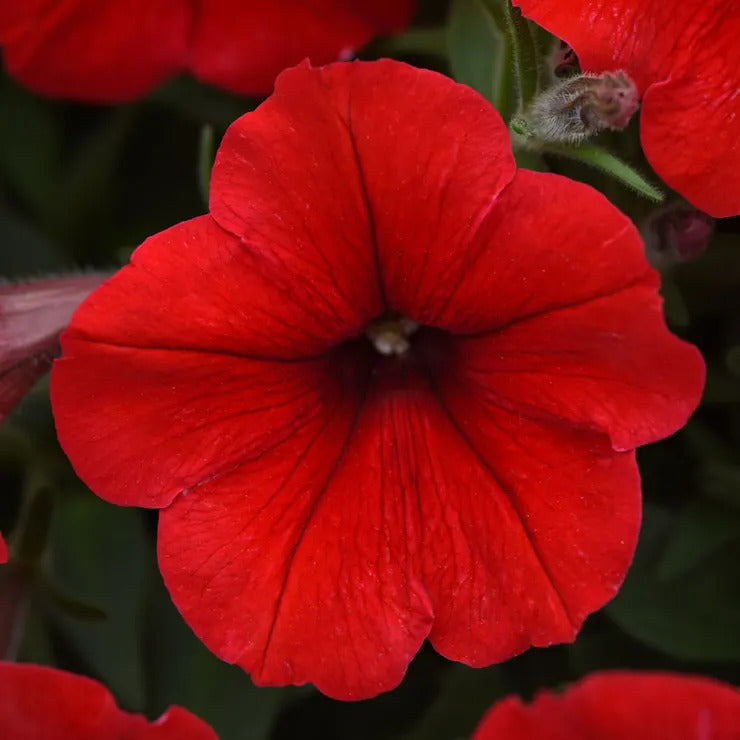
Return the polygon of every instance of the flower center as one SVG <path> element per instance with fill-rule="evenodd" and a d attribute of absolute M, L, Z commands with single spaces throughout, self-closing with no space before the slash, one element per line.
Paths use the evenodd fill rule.
<path fill-rule="evenodd" d="M 409 338 L 419 329 L 420 325 L 412 319 L 402 316 L 382 316 L 368 324 L 365 330 L 365 334 L 379 353 L 387 356 L 394 355 L 399 356 L 407 352 L 410 347 Z"/>

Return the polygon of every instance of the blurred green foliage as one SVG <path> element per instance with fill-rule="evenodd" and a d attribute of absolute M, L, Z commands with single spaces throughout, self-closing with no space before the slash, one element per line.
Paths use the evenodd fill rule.
<path fill-rule="evenodd" d="M 328 700 L 311 688 L 256 688 L 241 670 L 218 661 L 192 634 L 170 602 L 155 566 L 156 513 L 115 508 L 96 498 L 77 480 L 55 441 L 46 384 L 42 382 L 0 430 L 0 530 L 31 543 L 23 642 L 13 648 L 17 658 L 52 664 L 99 678 L 113 690 L 122 706 L 156 716 L 172 703 L 183 704 L 214 725 L 223 740 L 307 738 L 429 740 L 467 736 L 492 701 L 511 692 L 528 697 L 542 687 L 558 687 L 595 669 L 618 666 L 681 670 L 736 679 L 740 652 L 740 356 L 740 218 L 722 221 L 708 250 L 700 259 L 671 269 L 664 277 L 668 319 L 674 331 L 700 346 L 709 366 L 705 401 L 686 430 L 640 452 L 644 486 L 644 524 L 635 563 L 619 596 L 601 613 L 591 616 L 575 644 L 531 651 L 502 665 L 478 671 L 447 662 L 427 647 L 420 652 L 398 690 L 369 701 L 349 704 Z M 2 77 L 0 91 L 0 276 L 14 278 L 79 268 L 119 266 L 147 235 L 203 212 L 204 164 L 231 120 L 260 102 L 233 97 L 185 79 L 176 80 L 137 105 L 103 108 L 42 100 Z M 479 90 L 508 116 L 512 113 L 511 65 L 502 36 L 479 0 L 453 0 L 423 4 L 415 30 L 402 39 L 377 42 L 366 54 L 387 53 L 448 73 Z M 617 184 L 577 163 L 529 155 L 528 166 L 553 170 L 594 184 L 638 222 L 651 206 Z M 603 141 L 645 172 L 650 172 L 638 149 L 636 125 Z M 23 532 L 45 518 L 50 521 L 41 543 Z"/>

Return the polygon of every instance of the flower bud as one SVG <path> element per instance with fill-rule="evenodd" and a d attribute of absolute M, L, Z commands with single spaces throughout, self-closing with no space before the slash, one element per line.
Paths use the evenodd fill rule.
<path fill-rule="evenodd" d="M 48 278 L 25 283 L 0 285 L 0 421 L 47 370 L 58 351 L 58 337 L 81 301 L 108 276 L 102 272 L 55 278 Z"/>
<path fill-rule="evenodd" d="M 556 78 L 566 78 L 577 74 L 580 70 L 579 60 L 573 48 L 564 41 L 557 41 L 550 58 L 551 69 Z"/>
<path fill-rule="evenodd" d="M 711 216 L 684 203 L 674 203 L 655 211 L 646 219 L 641 228 L 641 232 L 645 243 L 646 255 L 651 264 L 658 269 L 667 267 L 673 264 L 694 259 L 704 252 L 712 235 L 714 227 L 714 220 Z"/>
<path fill-rule="evenodd" d="M 638 92 L 634 82 L 622 71 L 614 73 L 604 73 L 600 75 L 580 74 L 557 83 L 539 95 L 534 101 L 528 118 L 532 134 L 542 141 L 577 144 L 606 129 L 619 130 L 626 127 L 639 105 Z"/>

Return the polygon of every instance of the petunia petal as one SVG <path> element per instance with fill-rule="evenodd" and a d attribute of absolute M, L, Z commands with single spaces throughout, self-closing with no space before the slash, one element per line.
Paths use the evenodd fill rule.
<path fill-rule="evenodd" d="M 683 0 L 679 2 L 644 3 L 639 0 L 597 0 L 587 3 L 570 0 L 516 0 L 524 14 L 565 40 L 574 48 L 585 71 L 598 72 L 623 69 L 634 79 L 644 96 L 641 115 L 641 139 L 646 156 L 660 177 L 695 206 L 715 217 L 731 216 L 740 212 L 740 78 L 736 61 L 737 36 L 740 31 L 740 15 L 737 4 L 719 0 Z"/>
<path fill-rule="evenodd" d="M 230 474 L 204 484 L 178 499 L 161 514 L 158 541 L 160 567 L 173 599 L 197 635 L 220 657 L 243 666 L 258 684 L 313 683 L 324 693 L 339 699 L 363 699 L 396 686 L 429 631 L 432 615 L 429 600 L 413 569 L 418 518 L 413 501 L 402 496 L 401 485 L 414 485 L 408 478 L 405 425 L 406 409 L 419 402 L 403 393 L 395 399 L 373 392 L 364 403 L 358 394 L 338 396 L 333 407 L 278 446 L 250 459 Z"/>
<path fill-rule="evenodd" d="M 653 672 L 611 671 L 592 674 L 559 695 L 547 691 L 539 693 L 531 704 L 526 705 L 517 697 L 508 697 L 492 707 L 473 735 L 473 740 L 589 740 L 597 737 L 601 740 L 650 740 L 657 737 L 675 740 L 695 740 L 700 737 L 709 740 L 733 740 L 740 725 L 740 693 L 733 687 L 710 678 L 689 675 Z"/>
<path fill-rule="evenodd" d="M 682 0 L 678 2 L 662 2 L 646 3 L 641 0 L 591 0 L 587 3 L 576 0 L 514 0 L 514 4 L 520 7 L 523 14 L 569 44 L 576 52 L 583 70 L 596 72 L 625 69 L 643 93 L 650 84 L 667 79 L 670 75 L 691 65 L 694 38 L 705 33 L 707 27 L 712 28 L 727 10 L 726 0 Z"/>
<path fill-rule="evenodd" d="M 6 563 L 8 560 L 8 551 L 7 546 L 1 534 L 0 535 L 0 564 Z"/>
<path fill-rule="evenodd" d="M 46 373 L 59 349 L 59 335 L 82 300 L 108 276 L 100 272 L 56 278 L 49 278 L 23 283 L 11 283 L 0 285 L 0 422 L 6 416 L 40 377 Z"/>
<path fill-rule="evenodd" d="M 76 314 L 66 336 L 130 347 L 190 350 L 258 358 L 297 359 L 321 354 L 338 341 L 361 332 L 366 318 L 347 306 L 344 314 L 331 306 L 311 284 L 286 266 L 271 265 L 233 236 L 223 230 L 207 215 L 179 224 L 146 240 L 133 254 L 131 262 L 88 299 Z M 354 294 L 362 299 L 362 288 L 358 286 Z"/>
<path fill-rule="evenodd" d="M 313 69 L 306 65 L 286 71 L 277 81 L 275 94 L 254 113 L 239 119 L 227 132 L 217 158 L 211 183 L 211 211 L 218 224 L 240 237 L 260 258 L 299 274 L 343 313 L 347 302 L 355 306 L 366 316 L 380 313 L 379 295 L 370 300 L 367 285 L 372 279 L 391 309 L 408 314 L 449 291 L 446 286 L 461 278 L 467 245 L 515 171 L 504 123 L 490 105 L 476 93 L 440 75 L 386 60 L 370 64 L 357 63 Z M 383 275 L 379 286 L 378 265 Z"/>
<path fill-rule="evenodd" d="M 138 97 L 181 68 L 185 61 L 189 17 L 187 5 L 180 0 L 130 0 L 126 3 L 91 0 L 53 2 L 53 8 L 37 2 L 29 4 L 22 16 L 16 11 L 6 18 L 6 11 L 0 11 L 0 28 L 4 60 L 9 72 L 24 84 L 42 94 L 95 102 L 117 102 Z"/>
<path fill-rule="evenodd" d="M 302 362 L 271 362 L 200 351 L 131 348 L 69 337 L 64 340 L 64 357 L 56 362 L 52 372 L 51 395 L 56 419 L 59 439 L 81 478 L 103 498 L 118 504 L 159 507 L 168 505 L 174 497 L 221 475 L 282 441 L 329 413 L 342 379 L 331 374 L 328 358 Z"/>
<path fill-rule="evenodd" d="M 633 453 L 614 453 L 605 437 L 543 422 L 534 422 L 503 409 L 454 379 L 435 378 L 436 408 L 424 435 L 417 434 L 417 456 L 426 451 L 421 490 L 427 490 L 424 517 L 424 580 L 435 608 L 435 623 L 429 639 L 441 654 L 477 667 L 504 660 L 533 646 L 573 640 L 586 616 L 614 597 L 631 561 L 638 534 L 640 515 L 639 477 Z"/>
<path fill-rule="evenodd" d="M 731 216 L 740 213 L 740 69 L 734 61 L 740 29 L 740 12 L 721 26 L 721 36 L 709 48 L 698 50 L 691 76 L 673 78 L 665 82 L 651 86 L 645 94 L 642 108 L 641 139 L 646 156 L 662 179 L 698 208 L 717 218 Z"/>
<path fill-rule="evenodd" d="M 259 684 L 313 683 L 330 696 L 345 699 L 364 698 L 395 686 L 429 629 L 434 646 L 449 657 L 479 666 L 506 659 L 530 646 L 572 640 L 585 616 L 614 595 L 631 559 L 639 523 L 639 483 L 633 454 L 612 452 L 605 437 L 529 422 L 505 411 L 470 415 L 471 425 L 482 425 L 490 446 L 476 449 L 452 415 L 463 405 L 480 405 L 469 393 L 442 401 L 419 368 L 404 361 L 388 360 L 375 373 L 363 408 L 339 398 L 340 410 L 224 476 L 189 491 L 160 514 L 159 564 L 174 600 L 195 632 L 220 657 L 243 666 Z"/>
<path fill-rule="evenodd" d="M 600 431 L 610 436 L 614 449 L 626 450 L 664 438 L 684 425 L 700 400 L 704 377 L 704 361 L 696 348 L 679 340 L 667 331 L 663 317 L 661 302 L 653 286 L 639 285 L 574 307 L 539 314 L 487 335 L 456 341 L 458 371 L 480 394 L 512 411 L 531 418 L 549 419 Z"/>
<path fill-rule="evenodd" d="M 242 0 L 209 0 L 200 3 L 196 16 L 191 52 L 191 67 L 196 76 L 206 81 L 243 93 L 265 93 L 270 91 L 278 73 L 308 57 L 314 64 L 324 64 L 353 53 L 379 33 L 399 30 L 409 22 L 414 0 L 377 1 L 315 0 L 284 0 L 266 3 L 254 2 L 246 3 Z"/>
<path fill-rule="evenodd" d="M 464 255 L 444 250 L 439 244 L 440 260 L 445 258 L 453 265 L 459 261 L 462 271 L 439 300 L 427 304 L 424 311 L 411 313 L 415 320 L 461 334 L 488 332 L 519 320 L 624 291 L 638 284 L 657 288 L 658 276 L 647 263 L 638 233 L 631 222 L 594 189 L 561 176 L 519 170 L 499 198 Z"/>
<path fill-rule="evenodd" d="M 89 678 L 40 665 L 0 662 L 0 723 L 5 737 L 15 740 L 70 740 L 107 740 L 114 737 L 120 740 L 218 740 L 215 732 L 197 717 L 178 707 L 172 707 L 157 722 L 149 723 L 143 716 L 125 713 L 117 707 L 111 694 L 105 687 Z"/>

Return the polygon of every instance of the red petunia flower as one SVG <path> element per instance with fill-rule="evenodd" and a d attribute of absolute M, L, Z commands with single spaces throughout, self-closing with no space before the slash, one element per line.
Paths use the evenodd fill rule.
<path fill-rule="evenodd" d="M 309 56 L 316 64 L 333 61 L 368 43 L 375 35 L 401 30 L 409 22 L 416 0 L 225 0 L 45 0 L 0 0 L 0 40 L 8 73 L 30 88 L 45 95 L 95 102 L 117 102 L 139 98 L 179 72 L 188 71 L 201 80 L 238 93 L 269 93 L 277 73 Z"/>
<path fill-rule="evenodd" d="M 4 563 L 8 562 L 9 556 L 6 543 L 0 533 L 0 564 L 4 564 Z"/>
<path fill-rule="evenodd" d="M 675 740 L 736 740 L 740 734 L 740 693 L 737 689 L 709 678 L 679 674 L 651 672 L 612 671 L 592 674 L 558 695 L 543 690 L 528 707 L 516 696 L 507 697 L 495 705 L 484 718 L 473 736 L 473 740 L 626 740 L 653 740 L 657 738 Z"/>
<path fill-rule="evenodd" d="M 516 170 L 505 124 L 479 94 L 436 73 L 383 61 L 290 69 L 279 77 L 273 97 L 230 127 L 219 150 L 211 181 L 211 214 L 182 223 L 145 241 L 125 268 L 82 304 L 63 338 L 63 358 L 54 364 L 51 390 L 59 437 L 78 473 L 99 496 L 119 504 L 161 508 L 158 542 L 160 568 L 174 601 L 197 635 L 222 659 L 243 666 L 260 685 L 311 682 L 334 698 L 362 698 L 395 687 L 426 636 L 441 654 L 477 667 L 506 659 L 532 646 L 572 640 L 585 617 L 615 595 L 631 559 L 640 520 L 639 478 L 632 449 L 680 428 L 696 405 L 704 378 L 699 352 L 667 333 L 661 312 L 657 275 L 647 264 L 634 226 L 596 191 L 558 176 Z"/>
<path fill-rule="evenodd" d="M 0 285 L 0 423 L 40 377 L 48 371 L 59 348 L 59 335 L 82 300 L 109 275 L 99 273 L 44 279 L 23 283 L 9 283 Z"/>
<path fill-rule="evenodd" d="M 639 0 L 514 0 L 524 14 L 569 44 L 577 54 L 584 71 L 593 72 L 624 69 L 636 83 L 642 95 L 641 138 L 645 155 L 660 177 L 695 206 L 717 218 L 740 214 L 740 67 L 737 62 L 737 40 L 740 35 L 740 4 L 723 0 L 665 0 L 649 3 Z"/>
<path fill-rule="evenodd" d="M 0 662 L 0 725 L 4 738 L 17 740 L 112 740 L 217 740 L 217 735 L 208 725 L 191 713 L 174 705 L 156 722 L 150 723 L 142 715 L 130 714 L 119 709 L 109 691 L 92 679 L 49 667 L 30 664 Z"/>

